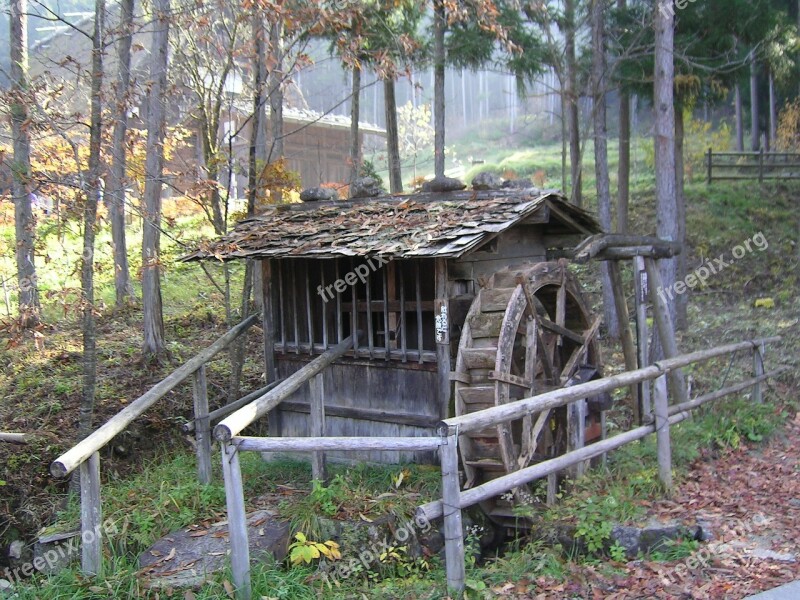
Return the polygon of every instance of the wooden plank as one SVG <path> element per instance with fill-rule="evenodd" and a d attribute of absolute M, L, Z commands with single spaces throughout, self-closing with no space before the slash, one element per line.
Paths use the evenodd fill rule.
<path fill-rule="evenodd" d="M 237 338 L 258 320 L 258 315 L 252 315 L 217 339 L 217 340 L 207 348 L 196 355 L 118 413 L 102 426 L 50 464 L 50 473 L 56 477 L 63 477 L 70 473 L 95 452 L 104 446 L 151 406 L 183 381 Z"/>
<path fill-rule="evenodd" d="M 365 294 L 366 298 L 366 310 L 367 332 L 368 350 L 370 359 L 374 359 L 374 346 L 373 327 L 372 316 L 373 308 L 371 286 L 371 274 L 368 272 L 365 286 L 366 290 Z"/>
<path fill-rule="evenodd" d="M 358 308 L 357 285 L 351 285 L 351 330 L 350 334 L 353 341 L 353 350 L 357 355 L 359 348 L 359 342 L 357 333 L 358 329 Z M 350 269 L 352 273 L 355 268 L 355 259 L 351 257 L 350 264 Z"/>
<path fill-rule="evenodd" d="M 223 443 L 222 448 L 222 465 L 226 499 L 229 535 L 231 552 L 231 566 L 233 583 L 236 589 L 236 599 L 241 600 L 252 600 L 252 591 L 250 575 L 250 556 L 246 518 L 243 485 L 239 456 L 236 446 L 230 443 Z"/>
<path fill-rule="evenodd" d="M 470 320 L 470 325 L 473 339 L 490 338 L 495 338 L 499 337 L 505 313 L 503 312 L 493 312 L 491 313 L 479 313 L 474 315 Z"/>
<path fill-rule="evenodd" d="M 384 410 L 354 406 L 342 406 L 326 404 L 325 409 L 326 417 L 339 418 L 353 420 L 360 420 L 431 429 L 435 429 L 438 424 L 438 417 L 404 413 L 400 413 L 396 411 Z M 311 414 L 310 404 L 305 402 L 284 401 L 281 405 L 281 409 L 285 412 L 293 412 Z M 347 399 L 347 401 L 355 404 L 355 400 Z"/>
<path fill-rule="evenodd" d="M 344 339 L 343 330 L 343 318 L 342 295 L 337 292 L 336 297 L 337 343 L 341 343 Z M 340 280 L 340 259 L 335 259 L 335 281 Z"/>
<path fill-rule="evenodd" d="M 325 350 L 329 349 L 328 332 L 328 300 L 326 296 L 323 300 L 322 309 L 322 342 Z M 325 263 L 320 263 L 320 281 L 321 289 L 325 290 L 326 281 L 325 274 Z"/>
<path fill-rule="evenodd" d="M 633 259 L 634 283 L 636 311 L 637 345 L 638 367 L 641 368 L 649 364 L 649 340 L 647 315 L 648 282 L 643 258 L 637 257 Z M 642 420 L 637 424 L 644 423 L 645 418 L 651 414 L 650 391 L 649 382 L 645 381 L 639 384 L 639 396 L 641 405 L 639 413 Z"/>
<path fill-rule="evenodd" d="M 619 265 L 618 261 L 609 261 L 608 266 L 617 317 L 620 327 L 622 345 L 626 370 L 631 371 L 638 367 L 637 355 L 630 326 L 630 319 Z M 637 385 L 631 385 L 630 390 L 634 411 L 634 422 L 641 423 L 639 392 Z"/>
<path fill-rule="evenodd" d="M 465 559 L 464 536 L 460 503 L 461 496 L 458 463 L 457 435 L 449 435 L 440 447 L 442 479 L 442 496 L 447 587 L 458 595 L 464 590 L 465 582 Z"/>
<path fill-rule="evenodd" d="M 390 324 L 389 297 L 388 272 L 388 267 L 381 270 L 382 285 L 383 289 L 383 310 L 384 332 L 384 345 L 385 353 L 384 358 L 388 361 L 390 356 L 391 346 L 391 331 L 393 330 Z"/>
<path fill-rule="evenodd" d="M 309 354 L 313 354 L 314 335 L 313 315 L 310 276 L 311 261 L 305 261 L 304 266 L 304 282 L 306 305 L 308 336 L 309 347 L 310 346 Z"/>
<path fill-rule="evenodd" d="M 320 373 L 309 380 L 311 402 L 310 406 L 311 428 L 311 435 L 315 437 L 325 437 L 325 423 L 326 415 L 324 403 L 324 373 Z M 325 452 L 316 451 L 312 453 L 312 478 L 326 486 L 327 479 Z"/>
<path fill-rule="evenodd" d="M 654 389 L 654 404 L 655 426 L 657 438 L 657 451 L 659 470 L 659 479 L 664 489 L 669 493 L 672 489 L 672 469 L 668 398 L 666 376 L 662 375 L 655 380 Z"/>
<path fill-rule="evenodd" d="M 438 437 L 304 437 L 263 438 L 255 437 L 239 436 L 231 439 L 232 444 L 241 451 L 272 452 L 361 451 L 435 451 L 442 442 L 442 438 Z"/>
<path fill-rule="evenodd" d="M 348 337 L 341 343 L 316 358 L 288 377 L 285 381 L 275 388 L 229 416 L 214 428 L 215 438 L 220 441 L 227 442 L 254 421 L 274 408 L 291 395 L 313 376 L 327 368 L 332 362 L 346 353 L 353 346 L 353 339 Z"/>
<path fill-rule="evenodd" d="M 420 267 L 420 260 L 414 260 L 414 275 L 416 299 L 417 306 L 416 307 L 417 331 L 418 344 L 417 348 L 420 353 L 419 362 L 422 362 L 421 354 L 423 350 L 424 331 L 423 329 L 422 306 L 421 282 Z"/>
<path fill-rule="evenodd" d="M 481 307 L 483 313 L 496 312 L 505 312 L 510 299 L 514 292 L 516 285 L 515 283 L 512 287 L 495 289 L 485 289 L 481 291 Z"/>
<path fill-rule="evenodd" d="M 0 442 L 3 442 L 19 444 L 27 444 L 29 439 L 32 437 L 31 435 L 22 433 L 0 432 Z"/>
<path fill-rule="evenodd" d="M 446 259 L 435 259 L 434 265 L 435 271 L 435 296 L 438 310 L 435 314 L 436 324 L 436 346 L 438 373 L 438 387 L 436 392 L 440 415 L 443 419 L 448 417 L 450 413 L 450 404 L 452 387 L 449 376 L 451 369 L 450 342 L 449 330 L 450 326 L 448 277 Z"/>
<path fill-rule="evenodd" d="M 407 348 L 407 322 L 405 290 L 405 263 L 398 263 L 399 285 L 400 307 L 401 350 L 402 360 L 404 362 L 408 361 Z"/>
<path fill-rule="evenodd" d="M 531 391 L 533 387 L 534 381 L 508 373 L 493 371 L 489 372 L 489 379 L 522 388 Z"/>
<path fill-rule="evenodd" d="M 203 364 L 193 375 L 193 394 L 196 452 L 197 459 L 198 481 L 203 485 L 210 485 L 212 476 L 211 455 L 211 436 L 207 388 L 206 369 Z"/>
<path fill-rule="evenodd" d="M 287 299 L 293 299 L 296 301 L 292 306 L 293 327 L 295 348 L 296 353 L 299 354 L 299 346 L 301 342 L 299 334 L 299 318 L 298 314 L 299 310 L 299 304 L 296 300 L 298 297 L 296 281 L 296 268 L 290 268 L 290 278 L 291 286 L 290 293 Z"/>
<path fill-rule="evenodd" d="M 488 348 L 469 348 L 462 351 L 466 369 L 494 369 L 498 350 L 493 346 Z"/>
<path fill-rule="evenodd" d="M 273 291 L 275 271 L 278 275 L 278 297 L 280 306 L 281 332 L 281 344 L 283 352 L 287 352 L 287 337 L 284 307 L 283 265 L 280 261 L 267 259 L 261 261 L 262 271 L 262 294 L 264 299 L 262 307 L 263 338 L 264 346 L 264 364 L 266 381 L 269 385 L 277 380 L 275 352 L 276 342 L 274 332 L 275 328 L 274 317 L 274 298 Z M 281 435 L 280 410 L 274 410 L 268 417 L 269 430 L 272 435 Z M 221 414 L 216 418 L 221 418 L 229 413 Z M 209 418 L 209 428 L 214 419 Z M 211 432 L 209 432 L 209 441 L 211 441 Z"/>
<path fill-rule="evenodd" d="M 100 575 L 102 568 L 102 532 L 101 528 L 102 516 L 100 469 L 100 457 L 98 452 L 94 452 L 86 460 L 81 462 L 79 467 L 80 481 L 81 511 L 81 536 L 82 570 L 85 575 Z"/>

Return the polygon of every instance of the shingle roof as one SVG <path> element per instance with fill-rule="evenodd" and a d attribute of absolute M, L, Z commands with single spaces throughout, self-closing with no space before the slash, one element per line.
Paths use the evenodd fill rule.
<path fill-rule="evenodd" d="M 376 198 L 338 202 L 319 202 L 274 206 L 265 213 L 238 223 L 230 233 L 214 241 L 204 243 L 181 259 L 187 261 L 211 258 L 222 260 L 241 258 L 271 258 L 306 257 L 331 258 L 339 256 L 385 256 L 389 258 L 409 258 L 428 257 L 457 258 L 471 252 L 496 235 L 536 215 L 535 222 L 544 223 L 561 233 L 590 234 L 600 232 L 600 226 L 590 214 L 570 204 L 559 193 L 534 190 L 502 190 L 498 191 L 470 191 Z"/>

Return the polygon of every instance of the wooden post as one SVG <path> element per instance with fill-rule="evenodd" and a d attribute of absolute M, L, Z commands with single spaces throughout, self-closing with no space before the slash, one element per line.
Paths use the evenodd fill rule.
<path fill-rule="evenodd" d="M 273 262 L 269 259 L 261 260 L 262 270 L 262 291 L 263 295 L 262 310 L 262 317 L 264 348 L 264 363 L 266 382 L 268 384 L 276 381 L 277 377 L 275 354 L 275 328 L 273 300 Z M 286 354 L 287 336 L 283 300 L 284 293 L 282 276 L 280 277 L 278 290 L 280 306 L 280 314 L 282 334 L 283 350 Z M 276 408 L 268 414 L 269 435 L 277 437 L 281 435 L 281 429 L 280 409 Z M 284 271 L 282 266 L 275 264 L 275 269 L 280 275 Z M 295 337 L 295 343 L 299 344 L 297 337 Z"/>
<path fill-rule="evenodd" d="M 202 485 L 210 485 L 212 476 L 211 457 L 211 433 L 207 390 L 206 367 L 203 365 L 193 373 L 193 389 L 195 433 L 198 479 Z"/>
<path fill-rule="evenodd" d="M 649 288 L 650 296 L 653 307 L 654 319 L 658 328 L 659 338 L 666 358 L 673 358 L 679 355 L 674 333 L 674 329 L 669 310 L 665 300 L 659 290 L 664 290 L 659 270 L 654 259 L 645 257 L 645 264 L 649 282 Z M 683 371 L 679 369 L 675 369 L 670 372 L 670 380 L 672 387 L 672 392 L 677 402 L 682 403 L 688 401 L 687 393 Z"/>
<path fill-rule="evenodd" d="M 648 284 L 644 261 L 644 257 L 638 256 L 633 259 L 636 313 L 637 333 L 638 367 L 643 368 L 648 366 L 649 360 L 647 310 Z M 641 407 L 639 415 L 643 418 L 651 414 L 650 389 L 650 382 L 646 380 L 639 384 Z"/>
<path fill-rule="evenodd" d="M 310 406 L 311 436 L 318 437 L 325 437 L 325 431 L 324 384 L 324 372 L 321 372 L 309 380 L 310 392 Z M 325 453 L 320 451 L 316 451 L 312 453 L 312 479 L 316 480 L 325 485 L 327 484 L 326 463 Z"/>
<path fill-rule="evenodd" d="M 100 473 L 100 457 L 98 452 L 94 452 L 88 459 L 81 463 L 79 468 L 81 503 L 81 536 L 82 558 L 82 571 L 88 575 L 97 575 L 101 572 L 102 562 L 102 533 L 101 529 L 102 515 Z"/>
<path fill-rule="evenodd" d="M 763 183 L 764 177 L 764 148 L 762 144 L 759 153 L 759 183 Z"/>
<path fill-rule="evenodd" d="M 630 326 L 630 319 L 620 271 L 619 263 L 614 260 L 607 261 L 612 288 L 616 312 L 620 327 L 622 345 L 626 370 L 631 371 L 637 369 L 637 355 Z M 634 410 L 634 419 L 636 423 L 641 423 L 639 392 L 639 385 L 631 385 L 630 389 Z"/>
<path fill-rule="evenodd" d="M 763 359 L 764 345 L 763 344 L 754 344 L 753 351 L 754 377 L 758 378 L 764 374 L 764 366 Z M 752 390 L 752 399 L 755 403 L 759 404 L 763 403 L 761 383 L 760 381 L 754 384 Z"/>
<path fill-rule="evenodd" d="M 222 464 L 228 516 L 228 524 L 231 553 L 231 560 L 232 576 L 238 600 L 251 600 L 252 594 L 250 575 L 250 564 L 249 547 L 241 470 L 238 452 L 236 446 L 226 442 L 222 447 Z"/>
<path fill-rule="evenodd" d="M 449 415 L 451 392 L 451 385 L 449 374 L 451 370 L 449 329 L 450 325 L 447 267 L 446 259 L 435 259 L 435 320 L 438 381 L 437 399 L 440 409 L 440 419 L 446 419 Z"/>
<path fill-rule="evenodd" d="M 567 405 L 567 438 L 568 452 L 580 449 L 585 446 L 585 426 L 587 410 L 586 400 L 582 398 L 572 402 Z M 586 462 L 579 462 L 570 467 L 569 472 L 572 479 L 577 479 L 585 474 L 586 466 Z"/>
<path fill-rule="evenodd" d="M 462 519 L 460 504 L 460 486 L 458 466 L 459 462 L 457 444 L 458 435 L 449 435 L 440 447 L 442 478 L 442 494 L 447 586 L 450 591 L 460 594 L 465 588 L 465 554 Z"/>
<path fill-rule="evenodd" d="M 669 426 L 669 413 L 666 376 L 662 375 L 655 380 L 654 391 L 655 389 L 654 400 L 655 423 L 657 442 L 657 451 L 659 470 L 659 478 L 664 488 L 669 493 L 672 489 L 672 479 L 671 446 Z"/>
<path fill-rule="evenodd" d="M 712 171 L 713 163 L 712 164 L 713 156 L 713 149 L 709 147 L 707 155 L 707 168 L 708 172 L 707 177 L 707 184 L 711 184 L 713 179 L 712 175 Z"/>

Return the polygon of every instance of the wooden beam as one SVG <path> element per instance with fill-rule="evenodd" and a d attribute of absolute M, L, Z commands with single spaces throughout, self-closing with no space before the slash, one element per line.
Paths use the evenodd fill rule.
<path fill-rule="evenodd" d="M 435 430 L 439 422 L 439 417 L 428 417 L 421 415 L 409 414 L 350 406 L 325 405 L 325 412 L 327 417 L 337 418 L 352 419 L 416 427 Z M 281 405 L 281 409 L 286 412 L 293 412 L 305 414 L 310 414 L 311 410 L 309 403 L 304 402 L 284 401 Z"/>
<path fill-rule="evenodd" d="M 655 380 L 654 389 L 654 405 L 655 429 L 657 440 L 657 452 L 659 471 L 659 479 L 664 489 L 668 493 L 672 491 L 672 471 L 671 448 L 669 417 L 668 411 L 669 407 L 666 376 L 662 375 Z"/>
<path fill-rule="evenodd" d="M 439 408 L 439 413 L 442 419 L 448 418 L 449 414 L 452 387 L 449 376 L 451 370 L 450 337 L 449 333 L 450 325 L 448 280 L 447 263 L 446 259 L 435 259 L 435 295 L 437 308 L 435 314 L 436 349 L 438 374 L 437 401 Z"/>
<path fill-rule="evenodd" d="M 311 401 L 310 405 L 311 435 L 317 437 L 325 437 L 325 430 L 324 381 L 324 373 L 319 373 L 309 380 Z M 327 481 L 325 452 L 317 450 L 312 453 L 312 478 L 326 486 Z"/>
<path fill-rule="evenodd" d="M 300 437 L 264 438 L 256 437 L 238 436 L 231 439 L 231 444 L 241 451 L 276 452 L 358 451 L 434 451 L 442 444 L 441 437 Z"/>
<path fill-rule="evenodd" d="M 621 331 L 621 339 L 626 370 L 630 371 L 635 370 L 638 366 L 637 354 L 630 325 L 630 318 L 618 261 L 609 261 L 608 266 L 616 312 Z M 634 415 L 634 422 L 641 423 L 639 392 L 638 385 L 633 385 L 629 388 L 632 400 Z"/>
<path fill-rule="evenodd" d="M 0 442 L 3 442 L 19 444 L 27 444 L 32 436 L 29 434 L 22 433 L 0 432 Z"/>
<path fill-rule="evenodd" d="M 206 372 L 204 364 L 193 374 L 193 395 L 195 434 L 198 477 L 198 481 L 203 485 L 210 485 L 212 476 L 211 455 L 211 437 Z"/>
<path fill-rule="evenodd" d="M 238 600 L 252 600 L 252 591 L 250 575 L 250 556 L 242 477 L 239 456 L 236 446 L 230 443 L 223 443 L 222 448 L 222 464 L 226 498 L 229 537 L 230 541 L 232 578 Z"/>
<path fill-rule="evenodd" d="M 86 460 L 81 462 L 79 467 L 80 479 L 81 514 L 81 536 L 82 570 L 85 575 L 100 575 L 102 568 L 102 513 L 100 467 L 100 457 L 98 452 L 94 452 Z"/>
<path fill-rule="evenodd" d="M 447 587 L 459 597 L 465 586 L 465 557 L 464 538 L 461 509 L 459 505 L 461 497 L 458 463 L 458 435 L 449 435 L 440 447 L 442 482 L 442 500 L 444 523 L 444 533 Z"/>

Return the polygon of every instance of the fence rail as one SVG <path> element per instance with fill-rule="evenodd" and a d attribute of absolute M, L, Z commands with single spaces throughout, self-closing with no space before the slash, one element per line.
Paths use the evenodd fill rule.
<path fill-rule="evenodd" d="M 757 180 L 761 182 L 768 180 L 785 180 L 800 179 L 800 153 L 765 152 L 763 149 L 757 152 L 715 152 L 710 147 L 706 155 L 707 180 L 709 184 L 716 180 Z"/>

